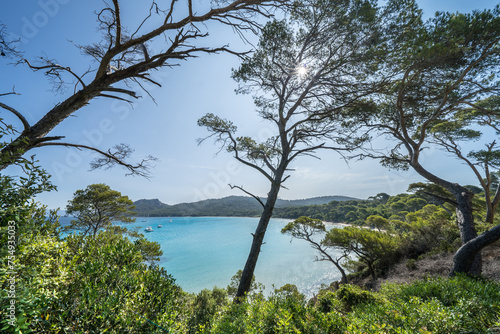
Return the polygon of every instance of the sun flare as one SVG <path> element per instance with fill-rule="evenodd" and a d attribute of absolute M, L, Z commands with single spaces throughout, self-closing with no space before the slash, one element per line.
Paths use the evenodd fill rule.
<path fill-rule="evenodd" d="M 300 66 L 297 70 L 297 74 L 300 76 L 306 76 L 308 71 L 307 72 L 307 68 L 304 66 Z"/>

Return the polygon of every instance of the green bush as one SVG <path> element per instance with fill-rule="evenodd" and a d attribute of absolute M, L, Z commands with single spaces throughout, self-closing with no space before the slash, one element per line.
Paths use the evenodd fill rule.
<path fill-rule="evenodd" d="M 341 303 L 338 299 L 336 294 L 332 291 L 326 290 L 319 294 L 315 305 L 318 310 L 324 313 L 328 313 L 342 308 Z"/>
<path fill-rule="evenodd" d="M 402 333 L 407 334 L 422 333 L 458 333 L 451 328 L 448 324 L 450 323 L 448 313 L 438 302 L 434 301 L 424 302 L 416 297 L 404 302 L 396 300 L 385 303 L 359 304 L 348 317 L 347 333 L 377 333 L 398 334 Z"/>
<path fill-rule="evenodd" d="M 68 280 L 66 289 L 51 310 L 52 316 L 57 317 L 49 326 L 60 329 L 66 328 L 72 332 L 100 332 L 109 331 L 113 333 L 129 332 L 142 333 L 150 333 L 161 332 L 163 328 L 169 328 L 177 322 L 179 314 L 178 304 L 182 294 L 180 288 L 176 286 L 173 278 L 162 268 L 153 265 L 147 266 L 144 262 L 141 252 L 134 243 L 121 235 L 108 232 L 102 232 L 93 237 L 70 236 L 67 242 L 71 249 L 78 248 L 78 252 L 74 255 L 74 264 L 71 269 L 72 277 Z"/>
<path fill-rule="evenodd" d="M 410 270 L 412 271 L 417 269 L 416 260 L 414 259 L 408 259 L 406 262 L 406 267 Z"/>
<path fill-rule="evenodd" d="M 198 333 L 199 331 L 208 330 L 211 328 L 211 322 L 216 313 L 220 311 L 222 307 L 227 306 L 229 302 L 227 290 L 215 287 L 212 291 L 206 289 L 201 291 L 194 299 L 191 305 L 190 316 L 188 322 L 188 333 Z"/>
<path fill-rule="evenodd" d="M 358 309 L 357 317 L 363 318 L 362 312 L 368 313 L 373 312 L 378 324 L 392 325 L 407 329 L 408 333 L 419 328 L 423 328 L 432 333 L 487 333 L 488 329 L 498 325 L 500 321 L 500 283 L 466 277 L 458 276 L 450 279 L 440 278 L 432 278 L 405 285 L 385 285 L 380 292 L 384 294 L 393 302 L 387 305 L 378 304 L 370 309 Z"/>
<path fill-rule="evenodd" d="M 316 304 L 317 310 L 334 312 L 340 301 L 343 308 L 345 319 L 345 333 L 386 333 L 403 334 L 424 333 L 443 334 L 466 333 L 493 333 L 500 323 L 500 283 L 463 277 L 456 277 L 452 279 L 434 278 L 403 285 L 394 284 L 384 285 L 378 293 L 368 292 L 354 286 L 343 285 L 336 293 L 329 291 L 320 295 Z"/>
<path fill-rule="evenodd" d="M 365 290 L 364 290 L 358 286 L 347 284 L 342 284 L 336 292 L 336 297 L 340 302 L 344 311 L 351 311 L 353 307 L 362 304 L 369 304 L 381 301 L 375 293 Z"/>
<path fill-rule="evenodd" d="M 15 178 L 0 175 L 0 332 L 10 332 L 15 331 L 29 332 L 30 324 L 39 322 L 41 312 L 45 309 L 47 305 L 58 298 L 58 292 L 64 285 L 69 274 L 68 267 L 68 262 L 65 256 L 68 250 L 59 238 L 57 230 L 59 226 L 54 212 L 47 212 L 45 207 L 31 199 L 37 194 L 54 189 L 49 180 L 49 176 L 32 162 L 26 161 L 23 168 L 23 176 Z"/>
<path fill-rule="evenodd" d="M 70 236 L 66 242 L 54 237 L 39 235 L 31 239 L 30 243 L 21 245 L 17 253 L 18 261 L 17 265 L 19 276 L 16 287 L 17 326 L 22 332 L 43 333 L 122 333 L 126 332 L 141 333 L 161 333 L 163 329 L 182 328 L 182 323 L 181 290 L 163 268 L 146 265 L 139 249 L 129 240 L 123 236 L 110 233 L 99 233 L 95 238 Z M 3 321 L 0 330 L 7 330 L 10 326 Z M 2 303 L 1 312 L 5 314 L 7 305 Z M 7 300 L 4 295 L 6 290 L 2 290 L 2 300 Z"/>
<path fill-rule="evenodd" d="M 259 299 L 247 301 L 240 304 L 231 304 L 218 314 L 210 330 L 206 333 L 223 334 L 245 333 L 260 334 L 310 333 L 313 334 L 332 334 L 345 332 L 345 324 L 341 314 L 334 312 L 324 313 L 313 307 L 307 306 L 304 296 L 293 292 L 293 288 L 287 287 L 284 289 L 279 289 L 267 299 Z"/>
<path fill-rule="evenodd" d="M 17 329 L 26 333 L 29 329 L 43 328 L 39 324 L 46 319 L 45 310 L 58 300 L 72 274 L 70 269 L 71 261 L 67 256 L 68 250 L 65 244 L 56 237 L 37 235 L 28 240 L 24 239 L 16 253 L 16 269 L 17 275 L 15 283 L 15 298 L 11 298 L 7 289 L 1 289 L 0 294 L 1 303 L 0 312 L 0 331 L 5 330 L 12 327 L 8 322 L 11 318 L 7 317 L 10 299 L 15 301 L 16 315 L 15 320 Z M 5 283 L 7 263 L 2 261 L 2 287 L 6 286 Z"/>

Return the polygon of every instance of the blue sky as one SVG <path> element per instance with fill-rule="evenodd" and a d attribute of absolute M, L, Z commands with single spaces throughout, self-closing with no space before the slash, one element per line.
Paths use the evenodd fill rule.
<path fill-rule="evenodd" d="M 268 192 L 268 184 L 259 174 L 238 164 L 229 154 L 222 152 L 216 156 L 218 148 L 208 141 L 198 147 L 196 139 L 207 135 L 206 131 L 196 125 L 197 119 L 210 112 L 232 120 L 238 127 L 239 133 L 259 138 L 267 133 L 268 126 L 255 115 L 251 97 L 234 94 L 236 83 L 230 78 L 231 68 L 238 67 L 239 59 L 226 53 L 191 59 L 176 68 L 163 70 L 153 75 L 164 87 L 150 89 L 158 104 L 154 104 L 146 95 L 132 106 L 114 100 L 96 99 L 54 129 L 50 135 L 65 135 L 67 142 L 92 144 L 103 150 L 119 143 L 130 143 L 135 150 L 133 159 L 138 160 L 150 154 L 158 158 L 150 180 L 138 177 L 124 177 L 125 171 L 119 167 L 109 170 L 88 171 L 92 153 L 62 147 L 44 148 L 29 153 L 36 153 L 41 165 L 51 174 L 58 191 L 40 195 L 39 200 L 51 208 L 64 207 L 75 191 L 93 183 L 106 183 L 134 200 L 145 198 L 157 198 L 169 204 L 243 194 L 237 190 L 229 190 L 228 183 L 239 185 L 256 194 L 263 196 Z M 30 61 L 44 55 L 81 73 L 89 67 L 90 58 L 82 56 L 74 44 L 89 44 L 99 39 L 94 11 L 102 9 L 102 1 L 50 0 L 33 1 L 27 0 L 21 2 L 3 1 L 0 5 L 0 21 L 7 25 L 10 32 L 22 38 L 21 48 Z M 336 194 L 364 198 L 383 191 L 392 194 L 404 192 L 409 183 L 422 180 L 414 171 L 398 172 L 388 170 L 369 160 L 347 164 L 337 155 L 331 152 L 323 152 L 320 160 L 309 158 L 298 159 L 292 166 L 295 170 L 280 195 L 284 200 Z M 23 112 L 30 123 L 34 123 L 55 104 L 61 101 L 71 93 L 71 87 L 63 94 L 53 93 L 50 84 L 42 73 L 34 73 L 24 66 L 10 67 L 5 59 L 0 59 L 0 92 L 8 92 L 13 88 L 22 95 L 2 97 L 2 101 Z M 420 0 L 419 4 L 428 18 L 436 11 L 467 11 L 494 7 L 498 1 L 489 0 L 467 1 L 440 1 Z M 434 172 L 445 172 L 448 179 L 463 182 L 477 183 L 465 168 L 449 169 L 442 152 L 430 150 L 424 156 Z M 210 27 L 210 43 L 228 44 L 239 51 L 250 49 L 229 29 L 214 25 Z M 136 22 L 145 16 L 134 5 L 124 2 L 122 9 L 127 22 Z M 0 110 L 1 117 L 15 121 L 6 111 Z M 10 167 L 4 172 L 15 175 L 18 171 Z"/>

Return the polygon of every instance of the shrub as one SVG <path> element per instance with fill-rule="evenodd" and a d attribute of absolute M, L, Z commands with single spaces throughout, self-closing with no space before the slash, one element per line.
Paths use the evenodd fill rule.
<path fill-rule="evenodd" d="M 248 333 L 257 334 L 276 334 L 295 333 L 328 334 L 345 333 L 345 324 L 342 315 L 334 311 L 327 313 L 323 313 L 316 308 L 307 306 L 304 296 L 296 293 L 292 292 L 288 288 L 284 290 L 279 289 L 267 299 L 259 299 L 251 301 L 247 301 L 240 304 L 232 304 L 225 308 L 215 319 L 209 332 L 216 334 L 244 334 Z"/>
<path fill-rule="evenodd" d="M 227 291 L 216 287 L 212 290 L 204 289 L 195 298 L 191 306 L 191 314 L 188 321 L 188 333 L 195 333 L 205 329 L 210 329 L 211 325 L 211 321 L 216 314 L 222 307 L 227 305 L 229 301 Z"/>
<path fill-rule="evenodd" d="M 352 308 L 360 304 L 368 304 L 376 302 L 381 300 L 374 293 L 363 289 L 358 286 L 347 284 L 345 284 L 340 286 L 336 292 L 336 296 L 341 303 L 343 309 L 348 312 L 352 310 Z"/>
<path fill-rule="evenodd" d="M 416 260 L 414 259 L 408 259 L 406 262 L 406 267 L 410 270 L 412 271 L 417 269 Z"/>
<path fill-rule="evenodd" d="M 486 333 L 500 321 L 500 284 L 496 282 L 475 279 L 463 276 L 458 276 L 450 279 L 440 278 L 431 278 L 406 285 L 387 285 L 382 288 L 381 292 L 385 294 L 393 301 L 390 307 L 374 312 L 380 316 L 376 322 L 388 324 L 395 322 L 395 313 L 399 312 L 403 318 L 396 324 L 408 329 L 409 333 L 417 327 L 424 328 L 433 333 Z M 387 314 L 394 314 L 388 318 Z"/>
<path fill-rule="evenodd" d="M 172 277 L 162 268 L 153 265 L 147 266 L 144 262 L 141 252 L 131 241 L 121 235 L 103 232 L 93 237 L 71 236 L 67 238 L 68 248 L 78 252 L 71 254 L 72 262 L 68 270 L 72 273 L 58 293 L 58 297 L 39 316 L 44 320 L 37 324 L 36 332 L 58 331 L 99 333 L 103 332 L 118 333 L 128 332 L 141 333 L 155 333 L 176 327 L 182 311 L 179 306 L 182 293 Z"/>
<path fill-rule="evenodd" d="M 316 306 L 316 308 L 320 311 L 324 313 L 328 313 L 337 310 L 341 309 L 341 304 L 339 300 L 338 301 L 337 296 L 334 292 L 326 290 L 317 297 Z"/>

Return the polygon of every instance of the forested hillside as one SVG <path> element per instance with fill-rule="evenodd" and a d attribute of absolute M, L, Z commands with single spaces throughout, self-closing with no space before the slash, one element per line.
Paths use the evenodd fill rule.
<path fill-rule="evenodd" d="M 404 215 L 419 210 L 427 204 L 436 202 L 427 196 L 419 194 L 401 194 L 394 196 L 390 196 L 384 193 L 381 193 L 366 200 L 333 201 L 325 204 L 304 206 L 300 207 L 276 208 L 274 212 L 274 217 L 295 219 L 301 216 L 307 216 L 316 219 L 332 222 L 355 223 L 363 223 L 370 215 L 378 215 L 387 218 L 395 218 L 404 220 Z"/>
<path fill-rule="evenodd" d="M 261 215 L 262 207 L 254 198 L 241 196 L 231 196 L 219 199 L 212 199 L 189 203 L 184 203 L 173 205 L 164 204 L 157 199 L 146 200 L 142 199 L 134 202 L 136 208 L 137 216 L 162 217 L 189 216 L 247 216 L 249 217 Z M 332 201 L 357 201 L 357 199 L 345 196 L 324 196 L 312 198 L 295 200 L 287 200 L 277 199 L 276 208 L 296 207 L 310 205 L 319 205 L 328 203 Z"/>

